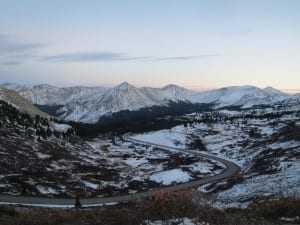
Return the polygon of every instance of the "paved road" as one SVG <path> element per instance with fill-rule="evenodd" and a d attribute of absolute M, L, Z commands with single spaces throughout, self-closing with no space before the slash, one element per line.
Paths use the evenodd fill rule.
<path fill-rule="evenodd" d="M 238 173 L 240 169 L 236 164 L 230 161 L 215 156 L 202 153 L 195 151 L 169 147 L 152 143 L 142 141 L 134 139 L 128 136 L 124 136 L 124 139 L 133 142 L 137 143 L 150 145 L 170 151 L 177 151 L 186 154 L 191 154 L 220 162 L 226 166 L 222 173 L 212 176 L 189 182 L 167 187 L 163 187 L 156 190 L 151 190 L 144 192 L 119 196 L 99 198 L 84 198 L 80 199 L 81 204 L 86 207 L 93 206 L 99 206 L 105 204 L 111 204 L 119 202 L 123 202 L 132 200 L 136 198 L 141 198 L 163 191 L 169 192 L 198 186 L 209 183 L 223 180 L 228 178 Z M 43 207 L 74 207 L 75 200 L 70 198 L 48 198 L 36 197 L 22 196 L 0 195 L 0 204 L 25 205 Z"/>

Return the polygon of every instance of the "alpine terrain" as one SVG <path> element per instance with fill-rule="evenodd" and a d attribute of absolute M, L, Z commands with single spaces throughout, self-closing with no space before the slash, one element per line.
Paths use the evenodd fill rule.
<path fill-rule="evenodd" d="M 32 86 L 12 84 L 1 84 L 0 92 L 0 204 L 18 205 L 30 207 L 93 207 L 105 204 L 125 204 L 125 209 L 129 210 L 131 202 L 137 199 L 146 199 L 144 204 L 138 200 L 134 207 L 159 215 L 164 212 L 170 215 L 174 213 L 177 217 L 168 221 L 172 222 L 182 220 L 193 224 L 199 212 L 193 209 L 200 209 L 208 215 L 223 212 L 237 214 L 228 208 L 237 208 L 253 215 L 263 203 L 270 204 L 279 199 L 284 209 L 275 217 L 276 221 L 300 221 L 297 216 L 300 176 L 300 94 L 290 95 L 270 87 L 261 89 L 253 86 L 236 86 L 201 92 L 192 91 L 175 85 L 168 85 L 162 88 L 141 87 L 137 88 L 125 82 L 112 88 L 102 87 L 72 87 L 60 88 L 44 84 Z M 184 205 L 192 217 L 186 218 L 182 211 L 168 211 Z M 163 221 L 154 222 L 145 220 L 146 224 L 159 224 Z M 157 211 L 158 205 L 167 211 Z M 112 209 L 118 211 L 119 205 Z M 176 191 L 175 197 L 170 193 Z M 207 204 L 211 211 L 207 212 Z"/>

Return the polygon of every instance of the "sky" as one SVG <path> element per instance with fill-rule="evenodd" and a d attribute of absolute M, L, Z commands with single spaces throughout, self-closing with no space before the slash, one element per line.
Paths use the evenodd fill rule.
<path fill-rule="evenodd" d="M 238 85 L 254 85 L 262 88 L 270 86 L 289 92 L 300 92 L 300 0 L 124 0 L 53 0 L 49 1 L 31 0 L 0 0 L 0 83 L 9 82 L 24 84 L 33 84 L 46 83 L 59 86 L 83 85 L 92 86 L 113 86 L 126 81 L 138 87 L 145 86 L 159 87 L 169 84 L 177 84 L 188 88 L 201 90 Z"/>

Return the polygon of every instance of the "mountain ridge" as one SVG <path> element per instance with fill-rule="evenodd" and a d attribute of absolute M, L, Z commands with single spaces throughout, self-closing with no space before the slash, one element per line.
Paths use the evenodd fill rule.
<path fill-rule="evenodd" d="M 124 110 L 134 111 L 143 108 L 155 106 L 166 106 L 171 102 L 208 103 L 214 103 L 216 108 L 231 106 L 240 106 L 244 108 L 250 107 L 254 105 L 258 105 L 271 104 L 284 101 L 295 98 L 298 99 L 297 95 L 289 95 L 271 87 L 267 87 L 262 89 L 251 85 L 223 87 L 223 88 L 199 92 L 190 90 L 177 85 L 171 84 L 165 86 L 161 88 L 144 87 L 138 88 L 126 82 L 120 84 L 111 88 L 101 87 L 86 87 L 82 86 L 66 87 L 61 88 L 45 84 L 35 85 L 34 86 L 11 84 L 2 84 L 0 87 L 4 87 L 15 91 L 35 105 L 62 106 L 57 111 L 61 119 L 78 121 L 89 123 L 94 123 L 98 121 L 101 116 Z"/>

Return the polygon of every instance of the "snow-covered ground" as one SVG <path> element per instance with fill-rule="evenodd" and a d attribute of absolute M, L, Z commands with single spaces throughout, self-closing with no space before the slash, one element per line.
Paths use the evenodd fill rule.
<path fill-rule="evenodd" d="M 73 129 L 71 128 L 73 127 L 67 124 L 60 124 L 53 122 L 51 122 L 50 125 L 53 129 L 59 132 L 65 132 L 69 130 L 69 129 Z"/>
<path fill-rule="evenodd" d="M 149 178 L 151 178 L 149 179 L 158 183 L 162 183 L 164 185 L 170 185 L 173 183 L 183 183 L 189 181 L 191 178 L 188 172 L 185 172 L 180 169 L 171 169 L 173 170 L 168 170 L 160 172 L 153 173 Z"/>
<path fill-rule="evenodd" d="M 132 136 L 134 139 L 157 144 L 172 147 L 185 148 L 186 141 L 186 136 L 185 129 L 183 129 L 183 126 L 178 126 L 168 130 L 162 130 L 154 132 L 147 133 L 141 134 L 137 134 Z"/>
<path fill-rule="evenodd" d="M 173 147 L 190 148 L 193 141 L 196 138 L 200 139 L 206 149 L 204 151 L 232 161 L 241 166 L 242 170 L 241 174 L 243 179 L 235 185 L 229 185 L 225 182 L 217 184 L 213 189 L 220 188 L 219 192 L 215 196 L 214 201 L 211 203 L 218 208 L 236 206 L 246 206 L 251 200 L 255 199 L 259 196 L 267 196 L 271 197 L 283 195 L 288 196 L 295 195 L 300 197 L 300 161 L 299 156 L 300 152 L 299 125 L 300 117 L 299 111 L 293 109 L 284 111 L 281 109 L 275 113 L 276 117 L 271 117 L 272 109 L 247 110 L 241 111 L 221 110 L 218 114 L 208 116 L 218 118 L 214 121 L 206 122 L 200 119 L 206 116 L 195 113 L 188 115 L 189 121 L 196 121 L 185 126 L 181 125 L 168 130 L 163 130 L 135 135 L 134 138 L 143 141 L 155 143 Z M 202 192 L 209 192 L 210 185 L 206 185 L 198 188 Z M 206 172 L 198 166 L 194 164 L 196 170 Z M 223 186 L 227 188 L 225 191 L 221 191 Z"/>
<path fill-rule="evenodd" d="M 200 123 L 202 124 L 197 124 L 192 127 L 185 127 L 181 125 L 174 127 L 169 130 L 163 130 L 141 134 L 138 134 L 131 136 L 135 139 L 147 142 L 163 145 L 176 148 L 189 148 L 188 145 L 190 142 L 190 135 L 192 134 L 201 135 L 202 140 L 209 152 L 213 153 L 217 153 L 220 157 L 228 158 L 236 163 L 241 166 L 246 161 L 242 157 L 236 158 L 240 155 L 227 155 L 230 154 L 234 154 L 233 150 L 228 154 L 225 152 L 221 153 L 221 150 L 235 144 L 236 142 L 241 141 L 241 138 L 246 138 L 249 136 L 241 133 L 241 129 L 235 129 L 237 128 L 232 126 L 221 124 L 210 124 Z M 212 132 L 212 134 L 207 134 L 207 132 Z M 237 151 L 241 150 L 237 146 Z"/>
<path fill-rule="evenodd" d="M 213 201 L 211 202 L 213 206 L 221 209 L 228 207 L 246 207 L 249 203 L 249 199 L 257 199 L 265 197 L 273 197 L 275 198 L 291 196 L 300 196 L 300 186 L 299 188 L 300 180 L 300 167 L 299 163 L 290 167 L 275 174 L 257 176 L 247 179 L 243 182 L 235 185 L 231 188 L 221 192 L 217 194 Z"/>
<path fill-rule="evenodd" d="M 22 193 L 22 186 L 25 187 L 28 195 L 43 196 L 70 197 L 74 197 L 79 190 L 86 196 L 98 196 L 98 197 L 132 193 L 146 190 L 164 185 L 169 185 L 186 182 L 221 172 L 223 168 L 215 162 L 191 155 L 159 149 L 141 144 L 135 144 L 128 142 L 116 137 L 101 137 L 89 140 L 89 141 L 60 139 L 52 137 L 44 141 L 39 141 L 34 138 L 29 140 L 26 136 L 11 136 L 5 137 L 0 137 L 0 155 L 3 155 L 0 159 L 4 169 L 0 171 L 0 191 L 7 194 L 18 195 Z M 22 143 L 21 147 L 18 143 Z"/>
<path fill-rule="evenodd" d="M 179 218 L 171 219 L 163 221 L 162 220 L 150 221 L 148 220 L 143 223 L 145 225 L 168 225 L 172 224 L 181 225 L 209 225 L 209 223 L 203 222 L 199 222 L 198 219 L 192 219 L 185 217 L 183 218 Z"/>
<path fill-rule="evenodd" d="M 107 160 L 109 165 L 112 167 L 115 165 L 121 169 L 120 176 L 122 177 L 126 177 L 127 182 L 134 181 L 144 181 L 149 180 L 161 185 L 170 185 L 173 183 L 183 183 L 205 175 L 211 175 L 222 171 L 221 166 L 216 169 L 217 163 L 190 155 L 184 155 L 174 152 L 137 144 L 132 145 L 132 142 L 122 142 L 121 140 L 117 141 L 117 146 L 99 139 L 94 139 L 93 141 L 87 142 L 97 154 L 97 159 L 101 158 Z M 102 152 L 101 149 L 103 150 L 103 146 L 106 146 L 107 150 Z"/>

